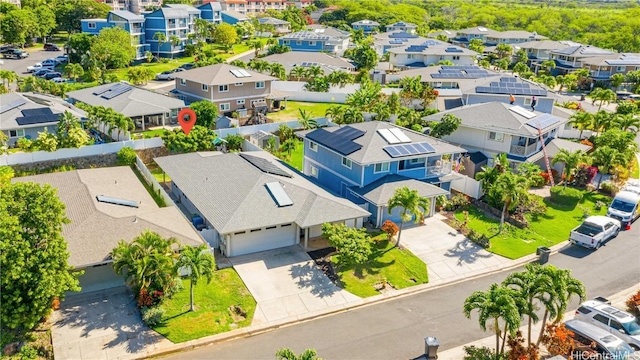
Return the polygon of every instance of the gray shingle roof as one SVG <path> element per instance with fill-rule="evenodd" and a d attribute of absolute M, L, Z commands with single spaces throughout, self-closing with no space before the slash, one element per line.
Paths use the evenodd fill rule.
<path fill-rule="evenodd" d="M 357 21 L 352 23 L 351 25 L 368 25 L 377 26 L 381 25 L 378 22 L 371 20 L 364 19 L 364 20 Z"/>
<path fill-rule="evenodd" d="M 24 115 L 21 110 L 42 109 L 49 108 L 53 114 L 61 114 L 65 111 L 69 111 L 79 119 L 85 118 L 86 114 L 83 110 L 79 109 L 57 97 L 43 94 L 25 93 L 18 93 L 13 92 L 0 95 L 0 104 L 6 105 L 14 101 L 23 100 L 27 103 L 9 110 L 0 114 L 0 130 L 6 130 L 30 128 L 35 128 L 39 127 L 57 125 L 58 120 L 50 122 L 27 125 L 19 125 L 16 120 Z"/>
<path fill-rule="evenodd" d="M 95 93 L 112 86 L 115 84 L 105 84 L 94 87 L 78 90 L 67 93 L 68 98 L 94 106 L 100 106 L 111 107 L 117 112 L 129 117 L 133 117 L 145 115 L 151 115 L 168 113 L 173 109 L 178 109 L 186 107 L 184 101 L 182 100 L 144 89 L 133 86 L 131 90 L 107 100 L 100 95 L 93 95 Z"/>
<path fill-rule="evenodd" d="M 391 174 L 379 179 L 363 188 L 352 188 L 353 191 L 374 204 L 380 206 L 386 205 L 393 196 L 397 188 L 405 187 L 405 186 L 412 190 L 417 190 L 420 196 L 429 198 L 448 194 L 448 191 L 437 186 L 421 181 L 404 177 L 396 174 Z"/>
<path fill-rule="evenodd" d="M 346 157 L 359 164 L 371 164 L 385 162 L 392 160 L 388 153 L 383 150 L 383 147 L 389 145 L 385 139 L 376 131 L 379 129 L 398 128 L 414 142 L 427 142 L 437 151 L 428 155 L 433 156 L 441 154 L 464 153 L 466 150 L 446 142 L 387 122 L 373 121 L 347 125 L 365 132 L 364 135 L 354 140 L 355 143 L 362 145 L 362 148 L 354 152 Z M 327 131 L 332 132 L 341 128 L 336 126 L 324 128 Z M 411 156 L 403 157 L 403 159 L 420 158 L 424 158 L 424 155 Z M 310 131 L 296 132 L 296 134 L 303 137 Z"/>
<path fill-rule="evenodd" d="M 224 154 L 215 152 L 185 154 L 156 158 L 157 163 L 209 222 L 222 234 L 235 232 L 294 222 L 303 227 L 367 216 L 369 213 L 347 200 L 332 195 L 283 165 L 271 155 L 265 152 L 250 152 L 250 155 L 267 159 L 270 163 L 293 176 L 291 178 L 266 174 L 235 153 Z M 292 206 L 278 207 L 264 185 L 271 182 L 280 182 L 293 202 Z"/>
<path fill-rule="evenodd" d="M 175 237 L 184 245 L 201 245 L 203 241 L 194 229 L 175 206 L 159 208 L 130 168 L 118 167 L 80 170 L 15 178 L 14 182 L 35 182 L 41 184 L 49 184 L 57 189 L 58 196 L 66 206 L 66 215 L 72 222 L 63 226 L 63 235 L 67 242 L 70 255 L 69 264 L 77 268 L 108 262 L 109 254 L 121 239 L 130 241 L 148 228 L 164 237 Z M 139 208 L 133 208 L 96 202 L 96 195 L 104 195 L 139 202 Z"/>
<path fill-rule="evenodd" d="M 304 63 L 316 63 L 320 66 L 325 65 L 329 71 L 340 69 L 349 70 L 355 68 L 355 66 L 349 62 L 341 58 L 320 52 L 291 51 L 286 53 L 270 55 L 260 59 L 272 63 L 278 63 L 283 65 L 288 73 L 294 66 L 300 66 Z"/>
<path fill-rule="evenodd" d="M 547 156 L 550 160 L 554 157 L 559 153 L 561 149 L 565 149 L 571 152 L 579 150 L 586 152 L 591 149 L 591 146 L 586 145 L 567 140 L 566 139 L 554 138 L 545 146 Z M 527 159 L 527 161 L 532 163 L 542 159 L 544 156 L 543 150 L 538 152 Z"/>
<path fill-rule="evenodd" d="M 587 57 L 605 55 L 612 54 L 616 54 L 614 52 L 593 46 L 575 45 L 577 46 L 571 46 L 563 49 L 553 50 L 549 52 L 552 54 L 565 55 L 569 56 L 580 57 Z"/>
<path fill-rule="evenodd" d="M 277 80 L 277 78 L 267 75 L 248 69 L 243 69 L 239 67 L 223 63 L 202 67 L 200 67 L 177 73 L 176 72 L 175 79 L 183 79 L 211 86 L 230 84 L 241 82 L 248 83 L 246 82 L 268 81 Z M 252 76 L 239 78 L 234 75 L 230 70 L 237 70 L 241 69 L 249 73 Z"/>
<path fill-rule="evenodd" d="M 517 48 L 528 49 L 540 49 L 549 50 L 564 49 L 571 46 L 575 46 L 580 44 L 564 41 L 544 40 L 539 41 L 532 41 L 521 43 L 511 45 Z"/>
<path fill-rule="evenodd" d="M 260 17 L 262 18 L 258 18 L 258 20 L 260 23 L 261 24 L 280 25 L 286 25 L 290 24 L 290 22 L 271 17 Z"/>
<path fill-rule="evenodd" d="M 198 15 L 202 12 L 200 10 L 192 6 L 184 4 L 168 4 L 163 6 L 160 10 L 163 14 L 165 19 L 188 18 L 190 14 L 193 15 Z"/>
<path fill-rule="evenodd" d="M 129 11 L 121 10 L 112 10 L 114 11 L 110 11 L 110 13 L 118 16 L 126 20 L 131 21 L 145 21 L 144 16 L 140 15 L 138 15 Z"/>

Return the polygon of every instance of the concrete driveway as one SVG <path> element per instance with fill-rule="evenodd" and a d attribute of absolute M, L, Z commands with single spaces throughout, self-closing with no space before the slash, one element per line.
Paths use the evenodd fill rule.
<path fill-rule="evenodd" d="M 146 350 L 150 350 L 172 344 L 169 340 L 154 332 L 143 323 L 132 294 L 123 287 L 89 293 L 70 296 L 61 305 L 61 309 L 53 313 L 51 330 L 55 359 L 123 359 L 136 357 L 136 353 Z"/>
<path fill-rule="evenodd" d="M 330 308 L 338 308 L 356 304 L 362 302 L 360 298 L 334 285 L 315 264 L 304 250 L 297 245 L 284 248 L 235 257 L 230 259 L 235 269 L 257 302 L 256 312 L 253 319 L 252 325 L 257 325 L 315 312 L 320 313 Z"/>
<path fill-rule="evenodd" d="M 402 232 L 401 245 L 409 250 L 424 261 L 427 265 L 429 276 L 429 283 L 441 283 L 453 281 L 489 271 L 496 270 L 513 262 L 510 259 L 488 252 L 465 237 L 444 222 L 445 217 L 437 213 L 432 217 L 425 219 L 425 225 L 405 227 Z"/>

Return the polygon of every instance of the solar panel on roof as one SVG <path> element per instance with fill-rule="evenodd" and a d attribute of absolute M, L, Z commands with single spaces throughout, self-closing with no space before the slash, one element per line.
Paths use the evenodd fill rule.
<path fill-rule="evenodd" d="M 378 129 L 377 132 L 390 144 L 394 144 L 401 143 L 400 139 L 399 139 L 392 133 L 391 133 L 390 129 Z"/>
<path fill-rule="evenodd" d="M 272 182 L 264 184 L 265 186 L 272 197 L 276 203 L 278 207 L 282 207 L 289 206 L 293 205 L 293 202 L 284 189 L 281 183 L 277 182 Z"/>
<path fill-rule="evenodd" d="M 511 82 L 515 83 L 517 80 L 515 78 L 509 77 L 502 77 L 499 79 L 501 83 L 511 83 Z"/>
<path fill-rule="evenodd" d="M 95 199 L 99 202 L 111 204 L 138 208 L 138 203 L 135 201 L 116 198 L 101 195 L 97 195 Z"/>
<path fill-rule="evenodd" d="M 105 88 L 95 91 L 91 94 L 95 95 L 100 95 L 109 90 L 112 87 L 105 87 Z"/>
<path fill-rule="evenodd" d="M 446 47 L 445 52 L 454 53 L 461 53 L 464 51 L 461 49 L 456 48 L 450 47 L 452 48 L 447 48 Z"/>
<path fill-rule="evenodd" d="M 21 110 L 22 115 L 26 117 L 27 116 L 49 115 L 53 113 L 52 112 L 50 108 L 46 107 L 47 108 L 29 109 L 25 109 Z"/>
<path fill-rule="evenodd" d="M 541 130 L 549 127 L 561 121 L 560 120 L 560 119 L 550 114 L 543 114 L 526 122 L 526 126 L 527 125 L 536 129 L 540 129 Z"/>
<path fill-rule="evenodd" d="M 509 110 L 515 113 L 528 119 L 531 119 L 537 116 L 536 114 L 523 108 L 519 106 L 513 106 L 509 108 Z"/>
<path fill-rule="evenodd" d="M 238 78 L 242 78 L 245 77 L 243 73 L 241 73 L 239 69 L 231 69 L 230 71 L 234 76 Z"/>
<path fill-rule="evenodd" d="M 132 90 L 132 87 L 124 84 L 119 84 L 122 86 L 120 86 L 102 94 L 101 97 L 102 97 L 106 99 L 111 99 L 122 94 L 131 90 Z"/>
<path fill-rule="evenodd" d="M 239 72 L 245 77 L 251 77 L 251 74 L 247 71 L 243 69 L 238 69 Z"/>
<path fill-rule="evenodd" d="M 409 144 L 401 144 L 391 145 L 383 147 L 383 150 L 389 154 L 393 158 L 408 156 L 419 155 L 436 152 L 435 150 L 431 145 L 426 142 L 419 142 L 421 143 Z"/>
<path fill-rule="evenodd" d="M 406 143 L 411 142 L 411 140 L 401 129 L 395 128 L 389 128 L 390 132 L 401 142 Z"/>
<path fill-rule="evenodd" d="M 333 135 L 335 134 L 324 129 L 317 129 L 305 135 L 307 138 L 315 142 L 335 151 L 343 155 L 348 155 L 362 148 L 362 145 L 356 143 L 343 136 L 339 135 Z"/>
<path fill-rule="evenodd" d="M 0 107 L 0 113 L 3 113 L 23 105 L 27 103 L 26 100 L 22 99 L 17 99 L 6 104 L 2 104 Z"/>
<path fill-rule="evenodd" d="M 342 136 L 352 141 L 364 135 L 366 133 L 363 131 L 349 126 L 345 126 L 333 132 L 334 135 Z"/>
<path fill-rule="evenodd" d="M 239 156 L 261 171 L 268 174 L 277 175 L 291 178 L 293 176 L 286 172 L 268 160 L 259 157 L 248 155 L 244 153 L 240 153 Z"/>
<path fill-rule="evenodd" d="M 58 122 L 59 118 L 59 114 L 49 114 L 47 115 L 42 115 L 28 116 L 20 117 L 15 119 L 18 125 L 22 126 L 27 125 L 47 123 L 51 123 Z"/>

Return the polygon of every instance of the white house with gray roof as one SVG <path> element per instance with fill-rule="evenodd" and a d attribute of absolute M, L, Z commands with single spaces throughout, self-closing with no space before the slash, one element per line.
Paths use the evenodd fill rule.
<path fill-rule="evenodd" d="M 361 227 L 369 212 L 346 200 L 335 196 L 319 187 L 283 164 L 267 152 L 258 151 L 243 153 L 229 153 L 211 152 L 183 154 L 156 158 L 156 162 L 171 179 L 173 196 L 192 213 L 201 215 L 209 229 L 215 232 L 215 245 L 225 255 L 229 257 L 294 245 L 302 242 L 306 248 L 308 239 L 321 236 L 323 223 L 343 223 L 351 227 Z"/>
<path fill-rule="evenodd" d="M 386 31 L 388 32 L 401 31 L 409 33 L 415 33 L 418 26 L 412 23 L 411 23 L 399 21 L 395 23 L 387 25 L 386 27 Z"/>
<path fill-rule="evenodd" d="M 556 67 L 553 71 L 553 75 L 564 74 L 575 72 L 578 69 L 582 68 L 582 60 L 586 58 L 607 55 L 612 55 L 616 54 L 615 52 L 588 45 L 576 45 L 561 49 L 553 50 L 549 51 L 550 59 L 555 61 Z"/>
<path fill-rule="evenodd" d="M 390 48 L 386 51 L 391 54 L 388 61 L 396 68 L 403 69 L 435 65 L 442 61 L 449 61 L 455 65 L 462 66 L 471 66 L 475 64 L 478 53 L 469 49 L 432 39 L 428 39 L 423 44 Z"/>

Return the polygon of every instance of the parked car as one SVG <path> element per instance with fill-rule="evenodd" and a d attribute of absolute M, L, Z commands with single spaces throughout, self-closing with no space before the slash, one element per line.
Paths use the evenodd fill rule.
<path fill-rule="evenodd" d="M 55 66 L 55 64 L 52 64 L 49 62 L 46 63 L 46 65 L 44 61 L 41 63 L 37 63 L 31 66 L 29 66 L 28 65 L 27 70 L 29 73 L 34 72 L 41 69 L 53 69 Z"/>
<path fill-rule="evenodd" d="M 3 57 L 5 58 L 20 59 L 27 58 L 29 55 L 29 53 L 23 50 L 13 48 L 15 49 L 10 49 L 3 53 Z"/>
<path fill-rule="evenodd" d="M 68 63 L 68 56 L 66 55 L 62 55 L 57 57 L 54 59 L 59 64 L 64 64 Z"/>
<path fill-rule="evenodd" d="M 609 332 L 625 341 L 637 351 L 640 350 L 640 320 L 631 314 L 622 310 L 615 308 L 607 302 L 596 300 L 590 300 L 582 303 L 576 311 L 574 318 L 592 324 Z"/>
<path fill-rule="evenodd" d="M 44 66 L 54 66 L 54 67 L 58 65 L 58 63 L 55 59 L 51 58 L 49 59 L 44 60 L 40 63 Z"/>
<path fill-rule="evenodd" d="M 186 63 L 182 65 L 178 68 L 181 68 L 185 70 L 189 70 L 194 68 L 198 66 L 194 63 Z"/>
<path fill-rule="evenodd" d="M 61 77 L 57 77 L 50 80 L 54 82 L 55 83 L 66 83 L 67 81 L 67 79 Z"/>
<path fill-rule="evenodd" d="M 54 72 L 54 70 L 50 68 L 42 68 L 32 73 L 33 76 L 40 77 L 46 74 L 47 73 Z"/>
<path fill-rule="evenodd" d="M 631 191 L 627 190 L 620 191 L 615 197 L 608 209 L 606 216 L 619 220 L 623 228 L 628 230 L 633 222 L 640 217 L 640 195 L 631 189 Z"/>
<path fill-rule="evenodd" d="M 599 354 L 592 358 L 607 359 L 637 359 L 637 354 L 633 354 L 634 350 L 624 341 L 618 337 L 602 329 L 588 323 L 575 319 L 565 321 L 564 325 L 572 333 L 571 337 L 577 342 L 576 351 L 587 350 L 593 350 Z"/>
<path fill-rule="evenodd" d="M 40 77 L 47 80 L 51 80 L 58 77 L 62 77 L 62 74 L 58 72 L 50 72 L 45 74 L 44 75 Z"/>
<path fill-rule="evenodd" d="M 571 231 L 569 240 L 574 244 L 588 248 L 598 249 L 604 242 L 617 236 L 621 228 L 621 224 L 619 220 L 604 216 L 590 216 L 580 225 Z"/>
<path fill-rule="evenodd" d="M 175 73 L 185 71 L 185 69 L 180 68 L 176 68 L 178 69 L 170 70 L 166 71 L 156 75 L 156 80 L 174 80 L 175 78 Z"/>
<path fill-rule="evenodd" d="M 7 45 L 1 45 L 0 48 L 0 53 L 4 54 L 4 53 L 14 49 L 16 48 L 15 46 L 10 44 L 5 44 Z"/>
<path fill-rule="evenodd" d="M 44 46 L 44 50 L 47 51 L 61 51 L 61 49 L 58 45 L 49 43 L 45 43 Z"/>

